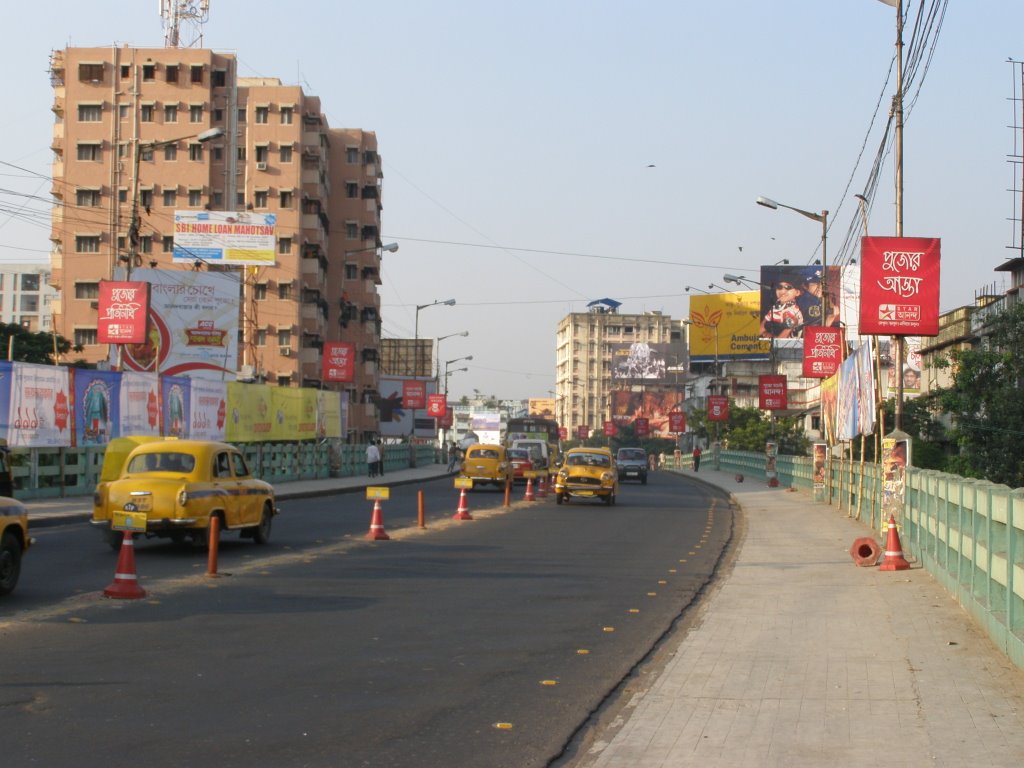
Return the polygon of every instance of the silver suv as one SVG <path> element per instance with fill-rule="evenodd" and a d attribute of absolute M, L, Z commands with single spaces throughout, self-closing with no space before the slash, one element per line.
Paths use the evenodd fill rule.
<path fill-rule="evenodd" d="M 619 480 L 638 480 L 643 484 L 647 484 L 648 458 L 645 449 L 634 447 L 624 447 L 618 449 L 616 459 Z"/>

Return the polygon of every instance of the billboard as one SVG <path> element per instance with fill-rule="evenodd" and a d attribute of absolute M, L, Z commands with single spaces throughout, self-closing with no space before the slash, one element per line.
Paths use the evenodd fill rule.
<path fill-rule="evenodd" d="M 158 269 L 135 269 L 132 275 L 150 284 L 149 330 L 144 343 L 123 345 L 122 366 L 124 370 L 220 379 L 225 372 L 234 376 L 237 369 L 240 277 L 237 273 Z"/>
<path fill-rule="evenodd" d="M 734 293 L 712 294 L 690 297 L 689 321 L 689 349 L 690 361 L 704 363 L 720 360 L 759 360 L 768 359 L 770 355 L 770 343 L 760 338 L 758 332 L 759 296 L 757 291 L 739 291 Z"/>
<path fill-rule="evenodd" d="M 804 331 L 803 348 L 803 376 L 810 378 L 827 378 L 832 375 L 838 370 L 843 358 L 844 338 L 844 329 L 819 326 L 806 326 Z"/>
<path fill-rule="evenodd" d="M 555 419 L 555 399 L 551 398 L 529 398 L 528 403 L 528 415 L 551 419 Z"/>
<path fill-rule="evenodd" d="M 612 391 L 611 396 L 612 420 L 619 426 L 632 425 L 638 435 L 646 422 L 647 434 L 654 437 L 671 437 L 669 414 L 675 411 L 681 411 L 683 407 L 683 398 L 680 393 L 673 391 L 649 391 L 645 392 L 621 391 Z"/>
<path fill-rule="evenodd" d="M 651 344 L 644 342 L 633 343 L 616 343 L 610 344 L 612 378 L 618 380 L 664 380 L 666 373 L 666 344 Z"/>
<path fill-rule="evenodd" d="M 172 262 L 192 265 L 198 262 L 226 266 L 271 266 L 275 265 L 276 215 L 270 213 L 201 211 L 175 211 Z"/>
<path fill-rule="evenodd" d="M 391 377 L 381 376 L 379 383 L 379 395 L 375 401 L 379 411 L 379 424 L 380 434 L 384 437 L 406 437 L 414 433 L 415 437 L 433 438 L 436 433 L 435 419 L 427 415 L 425 410 L 416 414 L 415 430 L 413 420 L 413 407 L 405 401 L 405 382 L 415 382 L 423 386 L 418 390 L 423 393 L 424 399 L 431 394 L 436 394 L 436 383 L 433 379 L 417 380 L 406 377 Z"/>
<path fill-rule="evenodd" d="M 761 266 L 760 312 L 759 333 L 762 338 L 802 338 L 805 326 L 837 326 L 840 320 L 841 302 L 839 298 L 842 282 L 842 268 L 830 265 L 825 272 L 820 265 L 801 266 L 783 265 Z M 823 316 L 823 296 L 827 293 L 828 316 Z"/>
<path fill-rule="evenodd" d="M 861 253 L 861 284 L 860 331 L 864 334 L 937 336 L 938 331 L 940 272 L 940 239 L 934 238 L 863 237 Z"/>
<path fill-rule="evenodd" d="M 150 288 L 148 283 L 140 281 L 114 281 L 100 280 L 98 296 L 97 339 L 99 344 L 109 344 L 142 343 L 146 340 L 147 322 L 149 306 Z"/>
<path fill-rule="evenodd" d="M 759 408 L 763 410 L 784 410 L 788 408 L 787 387 L 787 381 L 785 375 L 759 375 Z"/>
<path fill-rule="evenodd" d="M 355 345 L 350 342 L 324 342 L 323 348 L 322 373 L 324 381 L 343 382 L 352 382 L 354 378 L 355 356 Z"/>

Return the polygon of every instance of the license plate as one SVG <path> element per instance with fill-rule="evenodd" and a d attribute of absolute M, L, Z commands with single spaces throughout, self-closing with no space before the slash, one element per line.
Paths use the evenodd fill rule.
<path fill-rule="evenodd" d="M 629 475 L 637 475 L 639 474 L 639 470 L 637 469 L 627 469 L 626 474 Z"/>
<path fill-rule="evenodd" d="M 148 512 L 152 510 L 152 504 L 151 497 L 141 497 L 132 502 L 125 503 L 123 510 L 126 512 Z"/>

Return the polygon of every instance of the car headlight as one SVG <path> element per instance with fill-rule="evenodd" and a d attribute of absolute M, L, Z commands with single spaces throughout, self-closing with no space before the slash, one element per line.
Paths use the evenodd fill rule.
<path fill-rule="evenodd" d="M 606 472 L 602 474 L 601 480 L 603 484 L 610 483 L 614 479 L 614 475 L 610 472 Z"/>

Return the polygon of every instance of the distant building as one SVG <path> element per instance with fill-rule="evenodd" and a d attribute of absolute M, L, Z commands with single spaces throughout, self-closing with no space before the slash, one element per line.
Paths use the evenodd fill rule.
<path fill-rule="evenodd" d="M 58 298 L 58 292 L 49 285 L 50 272 L 49 268 L 34 264 L 6 264 L 0 272 L 0 321 L 6 324 L 19 325 L 31 332 L 51 332 L 53 328 L 51 312 L 53 302 Z"/>

